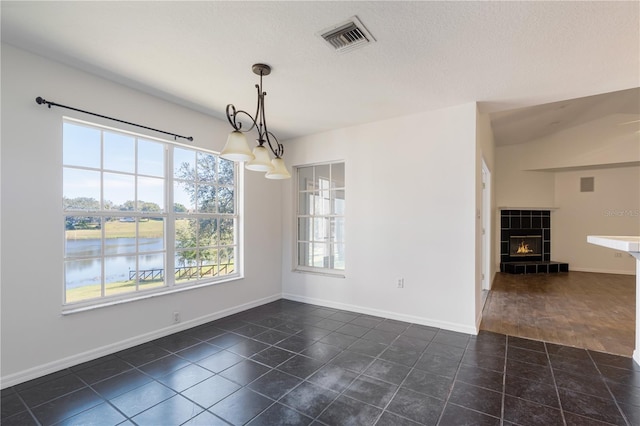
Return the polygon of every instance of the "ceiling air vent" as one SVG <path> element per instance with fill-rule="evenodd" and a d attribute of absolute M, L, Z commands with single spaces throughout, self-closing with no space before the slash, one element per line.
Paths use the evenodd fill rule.
<path fill-rule="evenodd" d="M 334 51 L 341 53 L 360 47 L 370 43 L 375 42 L 375 40 L 356 16 L 353 16 L 347 21 L 324 30 L 318 33 L 328 44 Z"/>

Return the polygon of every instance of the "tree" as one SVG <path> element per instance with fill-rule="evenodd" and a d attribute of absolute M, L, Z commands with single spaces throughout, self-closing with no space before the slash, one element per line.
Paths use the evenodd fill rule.
<path fill-rule="evenodd" d="M 225 214 L 234 213 L 235 204 L 234 199 L 235 168 L 233 162 L 219 158 L 213 155 L 202 153 L 197 153 L 195 168 L 189 163 L 181 164 L 176 173 L 179 183 L 189 196 L 192 204 L 196 206 L 198 212 L 220 213 Z M 176 244 L 179 249 L 178 262 L 182 265 L 201 265 L 214 259 L 218 251 L 207 248 L 218 244 L 231 244 L 233 240 L 233 219 L 202 218 L 195 220 L 189 220 L 187 227 L 176 231 Z M 173 207 L 176 212 L 188 210 L 183 206 L 179 206 L 185 210 L 177 210 L 178 204 Z"/>

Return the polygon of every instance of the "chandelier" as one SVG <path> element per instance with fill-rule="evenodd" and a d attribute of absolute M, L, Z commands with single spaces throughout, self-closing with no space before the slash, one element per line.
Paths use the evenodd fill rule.
<path fill-rule="evenodd" d="M 262 77 L 271 74 L 270 66 L 263 64 L 254 64 L 252 68 L 253 72 L 260 76 L 260 83 L 255 85 L 258 97 L 255 117 L 243 110 L 237 110 L 233 104 L 228 104 L 226 108 L 226 116 L 234 130 L 229 134 L 226 144 L 220 155 L 223 158 L 234 161 L 246 162 L 245 166 L 247 170 L 266 172 L 265 177 L 271 179 L 287 179 L 291 177 L 282 158 L 284 147 L 268 129 L 265 114 L 264 99 L 266 95 L 262 88 Z M 258 145 L 251 152 L 245 134 L 254 129 L 258 132 L 258 137 L 256 141 Z M 251 124 L 248 129 L 243 130 L 240 116 L 247 117 Z M 266 146 L 268 146 L 274 157 L 272 160 Z"/>

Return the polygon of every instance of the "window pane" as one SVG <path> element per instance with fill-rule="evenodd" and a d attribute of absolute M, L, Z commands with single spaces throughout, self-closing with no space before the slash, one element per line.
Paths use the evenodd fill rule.
<path fill-rule="evenodd" d="M 219 219 L 220 229 L 220 245 L 230 245 L 235 244 L 235 224 L 234 219 Z"/>
<path fill-rule="evenodd" d="M 138 197 L 137 210 L 144 212 L 164 212 L 164 179 L 142 177 L 138 177 Z"/>
<path fill-rule="evenodd" d="M 321 190 L 315 194 L 315 210 L 314 215 L 327 215 L 331 213 L 330 206 L 330 190 Z M 326 184 L 328 187 L 328 180 Z"/>
<path fill-rule="evenodd" d="M 233 214 L 235 209 L 234 203 L 235 201 L 234 196 L 234 192 L 233 188 L 225 187 L 219 187 L 218 190 L 218 212 L 225 214 Z"/>
<path fill-rule="evenodd" d="M 114 210 L 130 211 L 134 211 L 135 189 L 135 180 L 134 176 L 110 173 L 104 173 L 104 198 L 105 208 L 111 202 Z"/>
<path fill-rule="evenodd" d="M 156 239 L 162 242 L 162 247 L 157 249 L 160 250 L 164 249 L 165 218 L 161 217 L 151 217 L 149 218 L 140 218 L 138 225 L 138 237 L 148 239 Z"/>
<path fill-rule="evenodd" d="M 331 219 L 331 238 L 332 242 L 344 242 L 344 217 L 336 217 Z"/>
<path fill-rule="evenodd" d="M 345 182 L 344 178 L 345 174 L 344 167 L 344 163 L 336 163 L 331 165 L 331 188 L 344 188 L 345 184 L 343 183 Z"/>
<path fill-rule="evenodd" d="M 313 243 L 313 262 L 312 266 L 316 267 L 325 268 L 329 268 L 328 257 L 329 252 L 328 251 L 328 245 L 319 243 Z"/>
<path fill-rule="evenodd" d="M 135 141 L 134 137 L 116 133 L 104 132 L 104 150 L 103 165 L 104 169 L 131 173 L 135 172 Z"/>
<path fill-rule="evenodd" d="M 315 213 L 313 209 L 315 197 L 314 197 L 313 193 L 304 193 L 299 193 L 299 197 L 298 204 L 299 202 L 298 211 L 298 215 L 311 215 Z"/>
<path fill-rule="evenodd" d="M 312 256 L 311 247 L 312 247 L 311 243 L 303 242 L 298 242 L 298 261 L 299 265 L 304 266 L 312 266 Z"/>
<path fill-rule="evenodd" d="M 101 142 L 101 134 L 100 130 L 66 122 L 63 125 L 63 164 L 76 166 L 96 168 L 100 168 Z"/>
<path fill-rule="evenodd" d="M 101 295 L 101 284 L 102 280 L 101 263 L 101 259 L 88 259 L 86 260 L 77 260 L 65 262 L 65 293 L 66 295 L 65 302 L 70 303 L 100 297 Z"/>
<path fill-rule="evenodd" d="M 313 241 L 324 241 L 328 240 L 330 228 L 329 227 L 329 218 L 325 218 L 321 217 L 319 218 L 317 217 L 313 219 L 314 228 L 313 237 Z"/>
<path fill-rule="evenodd" d="M 100 228 L 101 224 L 101 218 L 97 217 L 71 216 L 65 216 L 65 257 L 85 257 L 101 256 L 102 252 L 101 232 Z"/>
<path fill-rule="evenodd" d="M 198 184 L 197 189 L 198 200 L 197 211 L 202 213 L 203 212 L 216 213 L 216 193 L 217 187 L 210 185 L 202 184 Z"/>
<path fill-rule="evenodd" d="M 314 167 L 315 171 L 314 181 L 316 189 L 329 189 L 330 175 L 330 165 L 326 164 L 327 165 L 319 165 Z"/>
<path fill-rule="evenodd" d="M 332 256 L 333 263 L 332 268 L 335 269 L 344 270 L 345 268 L 344 245 L 345 244 L 333 244 L 333 258 Z"/>
<path fill-rule="evenodd" d="M 299 191 L 314 190 L 313 183 L 313 167 L 299 167 L 298 170 L 298 187 Z"/>
<path fill-rule="evenodd" d="M 165 172 L 164 153 L 164 148 L 163 144 L 143 139 L 138 139 L 138 173 L 140 174 L 160 177 L 164 177 Z"/>
<path fill-rule="evenodd" d="M 235 182 L 235 168 L 233 162 L 222 158 L 218 158 L 218 183 L 222 185 L 233 185 Z"/>
<path fill-rule="evenodd" d="M 176 248 L 183 249 L 188 249 L 197 247 L 196 234 L 197 236 L 197 223 L 195 219 L 184 219 L 176 221 L 175 234 L 176 232 L 175 239 Z M 185 257 L 181 260 L 180 266 L 184 266 L 184 261 L 190 259 L 195 259 L 196 257 L 195 253 L 191 254 L 187 252 L 183 252 Z"/>
<path fill-rule="evenodd" d="M 200 247 L 214 246 L 218 244 L 218 231 L 217 227 L 218 219 L 212 218 L 205 219 L 198 219 L 198 236 L 199 234 L 198 242 Z"/>
<path fill-rule="evenodd" d="M 136 274 L 136 256 L 115 256 L 105 258 L 105 296 L 131 292 L 136 290 L 135 278 Z M 137 270 L 138 275 L 144 274 L 147 271 Z M 134 279 L 129 279 L 131 275 Z"/>
<path fill-rule="evenodd" d="M 174 182 L 174 212 L 195 212 L 195 206 L 194 202 L 195 200 L 192 196 L 192 191 L 187 191 L 187 187 L 193 187 L 184 182 Z"/>
<path fill-rule="evenodd" d="M 197 251 L 189 251 L 189 253 L 184 253 L 179 251 L 175 253 L 175 272 L 174 270 L 176 284 L 182 284 L 198 279 L 198 269 L 196 266 Z"/>
<path fill-rule="evenodd" d="M 136 223 L 134 218 L 120 218 L 106 222 L 105 227 L 105 254 L 109 255 L 135 253 L 136 249 Z"/>
<path fill-rule="evenodd" d="M 332 192 L 332 203 L 333 203 L 332 207 L 331 214 L 340 215 L 344 215 L 345 211 L 345 190 L 336 190 Z"/>
<path fill-rule="evenodd" d="M 195 181 L 195 151 L 174 147 L 173 150 L 173 154 L 174 176 L 179 179 L 186 179 Z"/>
<path fill-rule="evenodd" d="M 197 178 L 199 182 L 212 183 L 216 183 L 216 158 L 214 155 L 205 153 L 197 153 Z"/>
<path fill-rule="evenodd" d="M 165 282 L 165 268 L 164 253 L 157 253 L 138 256 L 139 273 L 138 276 L 138 289 L 145 289 L 164 286 Z"/>
<path fill-rule="evenodd" d="M 299 217 L 298 220 L 298 240 L 303 241 L 311 241 L 312 229 L 312 219 L 307 217 Z"/>
<path fill-rule="evenodd" d="M 227 248 L 223 248 L 219 250 L 219 268 L 218 275 L 227 275 L 235 272 L 235 250 L 232 246 Z"/>
<path fill-rule="evenodd" d="M 63 206 L 65 210 L 100 210 L 100 172 L 74 169 L 68 168 L 64 168 L 63 173 Z"/>

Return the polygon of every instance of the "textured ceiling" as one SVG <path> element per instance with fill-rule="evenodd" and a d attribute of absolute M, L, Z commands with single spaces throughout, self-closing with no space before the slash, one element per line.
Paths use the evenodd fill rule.
<path fill-rule="evenodd" d="M 514 143 L 501 135 L 523 133 L 498 127 L 516 121 L 536 129 L 536 120 L 521 119 L 523 112 L 510 110 L 640 87 L 640 2 L 438 2 L 378 1 L 248 2 L 242 1 L 160 2 L 54 2 L 1 1 L 1 33 L 2 41 L 221 118 L 228 102 L 251 112 L 255 107 L 255 77 L 250 66 L 258 61 L 272 65 L 273 71 L 264 81 L 267 115 L 271 130 L 282 139 L 476 101 L 481 111 L 495 113 L 494 130 L 499 144 Z M 332 51 L 316 33 L 357 14 L 377 42 L 341 55 Z M 544 118 L 546 126 L 555 120 L 545 109 L 533 111 Z"/>

